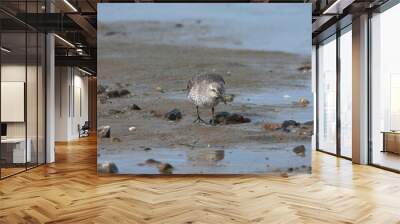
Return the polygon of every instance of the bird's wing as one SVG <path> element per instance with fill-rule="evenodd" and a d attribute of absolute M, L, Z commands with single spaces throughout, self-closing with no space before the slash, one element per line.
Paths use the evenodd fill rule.
<path fill-rule="evenodd" d="M 188 81 L 187 86 L 187 91 L 190 91 L 191 87 L 192 89 L 193 84 L 193 80 L 192 79 Z"/>
<path fill-rule="evenodd" d="M 225 84 L 225 82 L 221 75 L 217 74 L 216 74 L 210 73 L 212 74 L 208 74 L 197 76 L 197 81 L 200 82 L 206 80 L 208 82 L 218 82 L 224 84 Z"/>

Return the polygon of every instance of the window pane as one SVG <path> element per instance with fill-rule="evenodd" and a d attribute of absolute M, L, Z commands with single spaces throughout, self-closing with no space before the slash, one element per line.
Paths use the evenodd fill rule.
<path fill-rule="evenodd" d="M 37 134 L 38 130 L 37 109 L 37 75 L 38 71 L 37 64 L 38 59 L 37 54 L 37 42 L 38 40 L 36 32 L 27 32 L 27 44 L 28 52 L 27 59 L 27 83 L 26 81 L 27 89 L 26 99 L 27 107 L 26 106 L 27 114 L 27 137 L 28 149 L 30 148 L 31 153 L 29 154 L 30 158 L 28 161 L 28 168 L 33 167 L 37 165 Z"/>
<path fill-rule="evenodd" d="M 398 170 L 400 170 L 400 115 L 399 111 L 400 79 L 400 64 L 398 58 L 398 52 L 400 52 L 400 42 L 399 44 L 400 34 L 398 31 L 398 21 L 400 21 L 400 5 L 397 5 L 392 8 L 380 14 L 374 15 L 371 21 L 372 41 L 372 72 L 371 83 L 372 87 L 371 98 L 372 142 L 372 163 Z"/>
<path fill-rule="evenodd" d="M 38 164 L 42 164 L 45 163 L 45 79 L 45 61 L 46 57 L 45 48 L 45 35 L 39 32 L 38 53 Z"/>
<path fill-rule="evenodd" d="M 352 34 L 351 29 L 341 35 L 340 40 L 340 109 L 341 131 L 341 155 L 347 157 L 352 158 Z"/>
<path fill-rule="evenodd" d="M 318 108 L 319 122 L 318 126 L 319 138 L 319 149 L 332 153 L 336 153 L 336 44 L 335 35 L 331 38 L 325 43 L 319 46 L 318 53 L 318 92 L 319 90 L 318 98 L 319 104 Z"/>
<path fill-rule="evenodd" d="M 8 50 L 1 50 L 1 116 L 2 129 L 1 152 L 1 172 L 2 178 L 25 170 L 26 161 L 30 158 L 29 153 L 31 152 L 26 150 L 26 131 L 25 108 L 26 74 L 26 35 L 24 31 L 19 33 L 1 33 L 1 47 Z"/>

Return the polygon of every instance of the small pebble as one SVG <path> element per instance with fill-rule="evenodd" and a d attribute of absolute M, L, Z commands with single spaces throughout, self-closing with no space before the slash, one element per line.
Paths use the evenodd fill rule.
<path fill-rule="evenodd" d="M 111 142 L 122 142 L 122 140 L 120 138 L 114 137 L 111 139 Z"/>
<path fill-rule="evenodd" d="M 164 91 L 162 87 L 158 86 L 157 85 L 156 90 L 162 93 L 164 93 Z"/>

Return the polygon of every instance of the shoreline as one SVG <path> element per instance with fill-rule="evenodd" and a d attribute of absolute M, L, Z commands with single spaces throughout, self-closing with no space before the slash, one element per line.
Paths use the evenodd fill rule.
<path fill-rule="evenodd" d="M 302 172 L 306 172 L 308 168 L 300 169 L 310 163 L 311 153 L 311 144 L 310 127 L 296 128 L 289 132 L 281 130 L 266 130 L 264 124 L 280 125 L 286 120 L 294 120 L 302 124 L 313 120 L 312 111 L 311 72 L 300 69 L 312 59 L 289 53 L 186 46 L 181 46 L 135 42 L 116 34 L 106 37 L 99 37 L 98 84 L 105 91 L 98 95 L 98 127 L 109 125 L 111 129 L 111 138 L 99 138 L 99 162 L 113 161 L 123 173 L 159 173 L 153 166 L 142 165 L 148 160 L 154 160 L 170 164 L 176 168 L 175 173 L 185 173 L 185 168 L 189 173 L 212 172 L 233 173 L 241 166 L 240 157 L 247 156 L 252 159 L 245 162 L 257 164 L 259 172 L 271 172 L 278 169 L 282 171 L 293 170 L 297 167 Z M 216 112 L 236 113 L 251 119 L 249 123 L 221 125 L 214 126 L 193 124 L 196 115 L 194 106 L 187 100 L 185 91 L 188 80 L 194 75 L 209 72 L 221 74 L 226 82 L 226 94 L 235 94 L 233 102 L 226 104 L 219 104 L 216 108 Z M 208 153 L 205 157 L 212 161 L 205 161 L 205 166 L 197 167 L 191 158 L 203 158 L 202 153 L 211 151 L 218 154 L 224 153 L 224 159 L 216 161 Z M 176 121 L 170 121 L 163 116 L 173 109 L 178 109 L 181 113 L 182 118 Z M 115 97 L 107 97 L 107 91 L 125 90 L 127 95 Z M 292 148 L 303 144 L 305 157 L 294 154 Z M 201 108 L 200 113 L 205 120 L 210 120 L 211 110 Z M 296 103 L 303 98 L 311 102 L 302 107 Z M 138 106 L 140 110 L 127 109 L 134 104 Z M 291 159 L 297 161 L 295 166 L 289 163 Z M 271 160 L 258 160 L 266 156 Z M 280 164 L 273 163 L 274 159 L 281 161 Z M 273 145 L 281 145 L 281 150 Z M 133 126 L 135 131 L 128 131 Z"/>

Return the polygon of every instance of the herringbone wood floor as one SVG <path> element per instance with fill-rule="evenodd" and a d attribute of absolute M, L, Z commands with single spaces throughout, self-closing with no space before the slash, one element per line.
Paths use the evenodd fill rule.
<path fill-rule="evenodd" d="M 313 156 L 313 174 L 289 177 L 263 176 L 217 176 L 156 177 L 120 176 L 99 177 L 96 173 L 96 143 L 94 137 L 67 144 L 57 144 L 57 163 L 40 167 L 10 178 L 0 181 L 0 223 L 172 223 L 302 223 L 400 223 L 400 175 L 367 166 L 352 165 L 349 161 L 316 152 Z"/>

